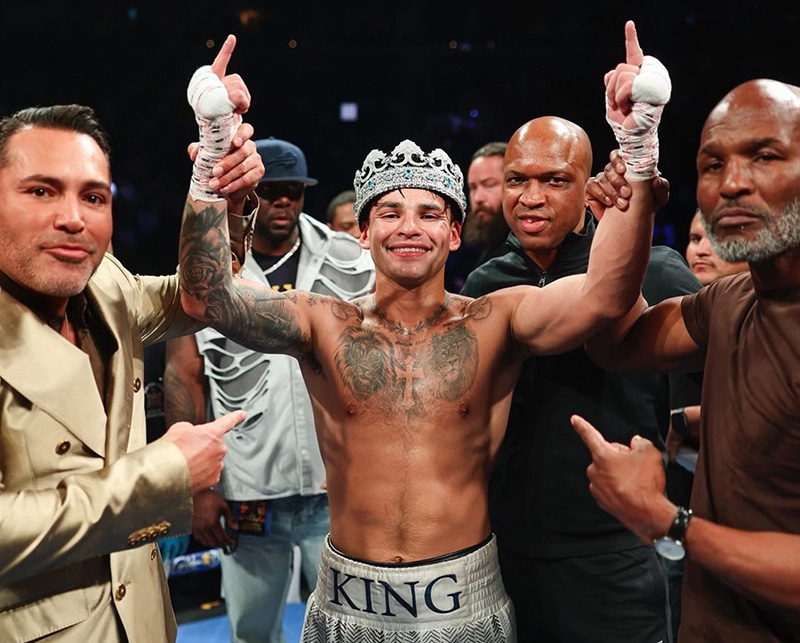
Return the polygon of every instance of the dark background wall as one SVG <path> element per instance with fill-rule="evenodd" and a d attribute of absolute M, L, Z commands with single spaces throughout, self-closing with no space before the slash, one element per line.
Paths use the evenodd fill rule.
<path fill-rule="evenodd" d="M 370 148 L 390 149 L 403 138 L 413 138 L 425 149 L 442 146 L 465 170 L 472 151 L 488 140 L 506 140 L 523 121 L 552 113 L 580 123 L 592 137 L 597 172 L 615 143 L 603 116 L 603 74 L 624 57 L 624 20 L 635 19 L 644 51 L 660 58 L 671 71 L 674 89 L 661 129 L 662 171 L 672 182 L 672 202 L 658 215 L 656 240 L 682 249 L 694 204 L 694 155 L 703 119 L 715 102 L 736 84 L 755 77 L 771 77 L 800 85 L 800 56 L 797 52 L 800 3 L 773 0 L 594 2 L 490 2 L 481 0 L 378 2 L 241 1 L 154 2 L 83 0 L 72 2 L 3 2 L 0 11 L 0 114 L 31 105 L 78 102 L 95 107 L 113 138 L 112 169 L 116 186 L 114 245 L 117 254 L 134 271 L 160 273 L 171 271 L 176 263 L 179 219 L 191 169 L 184 150 L 197 133 L 185 96 L 187 81 L 197 66 L 210 63 L 226 34 L 235 33 L 239 41 L 230 69 L 245 76 L 254 100 L 248 118 L 261 138 L 272 135 L 301 145 L 319 185 L 307 191 L 306 210 L 321 218 L 328 199 L 351 184 L 353 175 Z M 359 103 L 359 121 L 348 123 L 339 121 L 339 104 L 345 100 Z"/>

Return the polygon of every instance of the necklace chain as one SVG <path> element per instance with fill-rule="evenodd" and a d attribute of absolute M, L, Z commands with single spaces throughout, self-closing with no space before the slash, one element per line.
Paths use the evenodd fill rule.
<path fill-rule="evenodd" d="M 392 319 L 387 316 L 386 312 L 380 309 L 375 306 L 374 311 L 378 318 L 389 331 L 404 335 L 409 336 L 428 329 L 433 325 L 437 325 L 441 323 L 444 313 L 449 310 L 451 303 L 451 298 L 448 293 L 444 302 L 426 318 L 419 321 L 416 327 L 412 328 L 407 328 L 400 322 Z"/>
<path fill-rule="evenodd" d="M 271 266 L 263 270 L 264 277 L 273 273 L 279 268 L 287 262 L 297 251 L 301 244 L 301 240 L 299 235 L 293 247 L 274 264 Z"/>

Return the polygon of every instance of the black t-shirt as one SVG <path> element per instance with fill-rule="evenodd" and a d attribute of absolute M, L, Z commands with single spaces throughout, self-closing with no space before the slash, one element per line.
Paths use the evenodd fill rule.
<path fill-rule="evenodd" d="M 291 255 L 276 268 L 275 266 L 284 259 L 285 255 L 281 256 L 266 255 L 251 249 L 253 257 L 265 273 L 265 277 L 270 284 L 273 290 L 280 292 L 286 292 L 294 289 L 296 283 L 300 256 L 299 246 Z"/>
<path fill-rule="evenodd" d="M 597 367 L 581 348 L 559 355 L 527 359 L 513 394 L 506 435 L 498 453 L 490 483 L 490 517 L 500 545 L 535 558 L 557 558 L 607 553 L 642 546 L 639 540 L 611 515 L 600 509 L 590 493 L 586 470 L 591 461 L 590 453 L 570 425 L 569 416 L 577 412 L 598 427 L 607 439 L 627 444 L 636 433 L 659 444 L 669 422 L 670 405 L 668 377 L 656 374 L 610 374 Z M 511 285 L 548 283 L 568 275 L 585 273 L 595 225 L 588 215 L 583 234 L 570 233 L 550 268 L 544 272 L 524 254 L 516 238 L 509 239 L 514 251 L 486 263 L 470 274 L 462 293 L 473 298 Z M 651 304 L 671 296 L 693 293 L 701 287 L 681 256 L 669 247 L 653 247 L 643 292 Z"/>

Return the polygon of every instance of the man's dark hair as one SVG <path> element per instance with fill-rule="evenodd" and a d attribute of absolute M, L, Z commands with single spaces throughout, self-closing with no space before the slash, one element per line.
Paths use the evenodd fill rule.
<path fill-rule="evenodd" d="M 328 222 L 332 223 L 335 217 L 336 209 L 340 206 L 349 203 L 354 203 L 356 198 L 355 190 L 346 190 L 335 196 L 328 204 L 326 212 Z"/>
<path fill-rule="evenodd" d="M 473 161 L 478 158 L 496 156 L 504 157 L 507 147 L 507 143 L 496 141 L 494 142 L 490 142 L 482 146 L 474 152 L 470 160 Z"/>
<path fill-rule="evenodd" d="M 32 107 L 21 110 L 0 120 L 0 168 L 8 164 L 7 151 L 9 139 L 17 132 L 37 127 L 69 131 L 88 135 L 97 143 L 109 162 L 111 153 L 109 140 L 106 132 L 93 109 L 85 106 L 72 104 L 73 105 L 58 105 L 43 107 Z"/>

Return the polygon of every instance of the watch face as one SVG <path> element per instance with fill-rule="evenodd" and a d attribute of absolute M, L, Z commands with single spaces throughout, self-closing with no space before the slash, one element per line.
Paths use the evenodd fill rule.
<path fill-rule="evenodd" d="M 682 410 L 671 413 L 671 429 L 681 437 L 686 437 L 689 431 L 688 423 L 685 411 Z"/>
<path fill-rule="evenodd" d="M 665 537 L 656 540 L 654 543 L 654 548 L 659 555 L 666 559 L 675 561 L 683 559 L 685 555 L 685 550 L 681 543 L 670 538 Z"/>

